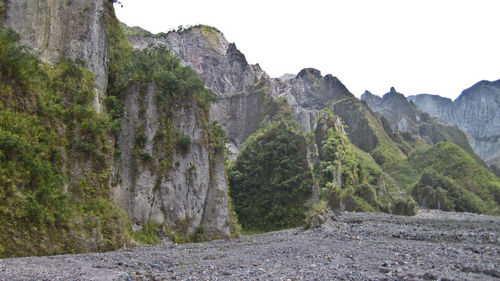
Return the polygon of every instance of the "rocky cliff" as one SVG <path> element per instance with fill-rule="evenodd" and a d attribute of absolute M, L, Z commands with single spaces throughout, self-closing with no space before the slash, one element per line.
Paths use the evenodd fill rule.
<path fill-rule="evenodd" d="M 417 107 L 402 94 L 397 92 L 393 87 L 389 92 L 385 94 L 382 98 L 367 91 L 361 96 L 361 100 L 367 103 L 372 110 L 381 114 L 387 119 L 391 126 L 391 129 L 395 132 L 402 132 L 422 138 L 425 142 L 431 145 L 436 144 L 441 141 L 447 141 L 455 143 L 471 155 L 475 159 L 485 166 L 485 164 L 481 159 L 474 151 L 469 143 L 465 134 L 457 126 L 448 123 L 449 126 L 440 124 L 430 117 L 429 113 L 425 112 Z"/>
<path fill-rule="evenodd" d="M 436 117 L 438 121 L 444 124 L 453 125 L 457 126 L 466 133 L 471 146 L 478 155 L 485 160 L 488 165 L 500 176 L 500 80 L 492 82 L 486 81 L 482 81 L 463 91 L 462 93 L 455 101 L 437 96 L 422 94 L 408 97 L 418 108 L 429 113 L 432 116 Z"/>
<path fill-rule="evenodd" d="M 94 104 L 98 112 L 102 112 L 102 101 L 106 90 L 107 80 L 108 49 L 107 45 L 104 18 L 104 0 L 91 1 L 87 0 L 73 0 L 69 1 L 55 0 L 50 1 L 42 0 L 8 0 L 6 7 L 6 16 L 4 20 L 4 25 L 13 28 L 20 36 L 20 44 L 27 46 L 44 62 L 53 64 L 63 58 L 80 59 L 85 61 L 89 70 L 95 74 L 95 89 L 97 93 Z"/>
<path fill-rule="evenodd" d="M 406 98 L 403 94 L 399 93 L 393 88 L 381 98 L 367 91 L 361 96 L 361 100 L 365 101 L 373 111 L 383 114 L 389 121 L 393 130 L 406 131 L 416 134 L 418 134 L 418 129 L 417 124 L 428 121 L 429 117 L 425 113 L 418 110 L 412 103 L 408 102 Z"/>
<path fill-rule="evenodd" d="M 213 27 L 203 26 L 194 26 L 186 29 L 157 36 L 148 36 L 132 35 L 127 37 L 133 48 L 142 49 L 151 44 L 158 44 L 166 46 L 181 60 L 182 64 L 192 67 L 203 79 L 206 86 L 214 91 L 218 96 L 218 102 L 211 107 L 210 116 L 211 120 L 216 120 L 225 129 L 232 144 L 233 152 L 257 129 L 262 119 L 262 111 L 265 101 L 264 92 L 269 93 L 275 99 L 282 97 L 286 98 L 296 119 L 303 131 L 311 131 L 320 112 L 323 108 L 331 106 L 336 114 L 340 115 L 353 142 L 368 152 L 377 145 L 377 138 L 367 119 L 373 117 L 369 111 L 348 90 L 339 79 L 330 75 L 322 76 L 319 70 L 308 68 L 302 70 L 293 78 L 288 76 L 286 80 L 270 78 L 258 65 L 249 65 L 245 57 L 236 47 L 234 43 L 228 43 L 222 33 Z M 259 91 L 255 89 L 265 87 L 270 91 Z"/>
<path fill-rule="evenodd" d="M 224 133 L 218 124 L 209 121 L 208 114 L 213 95 L 191 69 L 183 66 L 165 50 L 152 48 L 142 52 L 132 51 L 114 14 L 112 1 L 73 0 L 35 1 L 1 1 L 0 10 L 0 39 L 5 51 L 15 57 L 0 56 L 0 110 L 0 169 L 2 173 L 2 207 L 6 206 L 7 212 L 0 212 L 0 256 L 66 253 L 70 251 L 102 251 L 124 246 L 128 240 L 127 228 L 141 232 L 144 225 L 154 225 L 155 231 L 183 241 L 228 237 L 233 233 L 234 222 L 230 208 L 225 165 Z M 15 159 L 5 154 L 13 149 L 7 144 L 13 140 L 27 145 L 20 149 L 31 155 Z M 18 123 L 30 130 L 22 133 L 14 126 Z M 19 171 L 29 176 L 19 177 Z M 6 28 L 14 29 L 17 35 Z M 12 184 L 17 177 L 18 184 Z"/>
<path fill-rule="evenodd" d="M 217 122 L 226 130 L 233 153 L 231 160 L 236 158 L 238 151 L 258 139 L 268 126 L 272 126 L 278 105 L 284 103 L 302 132 L 312 134 L 322 112 L 326 110 L 339 117 L 346 133 L 353 144 L 365 151 L 358 154 L 346 153 L 346 169 L 338 168 L 336 172 L 344 176 L 351 175 L 352 179 L 346 182 L 345 190 L 340 194 L 345 202 L 336 207 L 352 210 L 367 210 L 382 209 L 389 212 L 402 213 L 413 213 L 410 202 L 403 198 L 404 193 L 400 192 L 401 184 L 394 184 L 394 180 L 379 170 L 367 177 L 355 175 L 357 157 L 363 158 L 377 166 L 369 154 L 362 154 L 367 152 L 376 154 L 380 164 L 397 159 L 404 162 L 407 157 L 394 142 L 383 127 L 383 121 L 351 93 L 339 79 L 331 75 L 323 76 L 319 70 L 306 67 L 293 77 L 289 76 L 285 79 L 272 79 L 257 65 L 250 65 L 234 44 L 228 43 L 221 32 L 212 27 L 200 25 L 153 36 L 145 34 L 129 35 L 128 39 L 132 47 L 141 50 L 151 45 L 165 46 L 179 58 L 182 64 L 192 67 L 202 78 L 205 84 L 217 94 L 217 102 L 210 107 L 210 119 Z M 372 202 L 373 207 L 354 194 L 356 186 L 362 184 L 368 177 L 372 179 L 371 185 L 381 188 L 363 186 L 368 195 L 379 189 L 384 202 Z M 313 142 L 308 156 L 313 163 L 317 157 L 315 154 L 318 149 Z M 410 206 L 399 208 L 392 204 L 395 198 L 400 199 L 400 206 Z M 254 133 L 258 134 L 248 143 L 244 142 Z M 269 186 L 265 178 L 258 178 L 263 181 L 261 186 Z M 390 149 L 391 157 L 384 153 Z M 320 149 L 323 140 L 319 140 Z M 387 189 L 384 182 L 389 186 Z"/>
<path fill-rule="evenodd" d="M 119 24 L 114 17 L 111 17 L 108 37 L 115 39 L 110 41 L 111 54 L 110 65 L 110 76 L 114 79 L 110 86 L 113 90 L 113 96 L 120 100 L 123 110 L 120 116 L 120 129 L 116 138 L 117 148 L 121 153 L 118 165 L 113 166 L 114 182 L 112 188 L 112 199 L 126 211 L 132 223 L 133 229 L 138 229 L 149 222 L 162 225 L 177 235 L 182 236 L 196 233 L 201 234 L 203 238 L 228 237 L 231 233 L 231 215 L 228 197 L 228 184 L 226 180 L 223 137 L 219 125 L 209 121 L 209 109 L 212 93 L 206 89 L 198 76 L 190 69 L 181 65 L 169 52 L 160 48 L 144 48 L 140 51 L 130 49 Z"/>
<path fill-rule="evenodd" d="M 149 221 L 159 224 L 164 224 L 178 235 L 193 233 L 202 227 L 205 237 L 230 237 L 230 228 L 227 186 L 225 174 L 224 152 L 213 149 L 210 142 L 210 132 L 202 112 L 194 100 L 186 100 L 178 102 L 173 111 L 167 115 L 162 111 L 166 108 L 157 105 L 156 98 L 160 89 L 153 83 L 142 85 L 133 83 L 124 91 L 124 115 L 117 141 L 117 146 L 121 153 L 119 165 L 115 166 L 116 182 L 112 191 L 113 200 L 126 210 L 134 229 L 138 229 Z M 161 118 L 171 118 L 170 124 L 165 125 Z M 172 147 L 172 142 L 178 144 Z M 179 140 L 186 140 L 182 144 Z"/>

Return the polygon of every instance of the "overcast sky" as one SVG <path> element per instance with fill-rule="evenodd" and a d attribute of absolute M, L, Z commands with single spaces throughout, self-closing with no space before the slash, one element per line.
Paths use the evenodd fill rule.
<path fill-rule="evenodd" d="M 202 24 L 214 26 L 223 32 L 229 42 L 235 42 L 238 49 L 244 53 L 250 64 L 258 63 L 271 77 L 278 77 L 285 73 L 298 73 L 302 68 L 309 67 L 318 68 L 324 76 L 329 73 L 337 77 L 358 97 L 366 90 L 382 96 L 392 86 L 405 95 L 424 93 L 437 94 L 455 99 L 463 90 L 482 80 L 500 80 L 500 0 L 346 0 L 342 1 L 324 0 L 254 0 L 250 1 L 230 0 L 121 0 L 123 7 L 115 6 L 117 17 L 129 26 L 140 26 L 154 33 L 167 31 L 178 26 Z"/>

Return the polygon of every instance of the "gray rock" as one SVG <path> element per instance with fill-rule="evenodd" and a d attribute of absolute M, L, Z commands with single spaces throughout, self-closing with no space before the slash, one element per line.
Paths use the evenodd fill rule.
<path fill-rule="evenodd" d="M 145 134 L 147 140 L 143 150 L 153 156 L 162 154 L 154 148 L 154 138 L 159 129 L 159 115 L 155 99 L 158 90 L 154 84 L 150 83 L 143 93 L 140 86 L 132 84 L 125 93 L 125 112 L 117 141 L 119 148 L 122 152 L 120 164 L 115 167 L 114 173 L 116 177 L 112 196 L 117 204 L 125 209 L 135 228 L 139 228 L 149 220 L 159 223 L 164 223 L 170 228 L 178 228 L 181 223 L 186 234 L 194 232 L 201 225 L 205 234 L 211 237 L 228 237 L 230 233 L 227 187 L 223 154 L 212 155 L 202 126 L 194 104 L 179 104 L 172 115 L 172 124 L 177 131 L 190 138 L 191 144 L 188 152 L 174 150 L 172 158 L 172 167 L 165 173 L 159 163 L 145 163 L 134 153 L 136 136 L 139 133 Z"/>
<path fill-rule="evenodd" d="M 363 219 L 363 229 L 357 224 L 345 224 L 341 221 L 328 221 L 322 231 L 306 231 L 294 236 L 298 229 L 290 229 L 232 239 L 178 245 L 168 244 L 95 254 L 63 255 L 58 256 L 0 259 L 0 280 L 205 280 L 489 280 L 497 280 L 500 276 L 498 254 L 500 247 L 474 238 L 455 239 L 454 234 L 461 232 L 488 233 L 500 231 L 500 217 L 482 216 L 474 214 L 421 210 L 415 217 L 395 216 L 379 213 L 344 213 L 338 220 L 352 221 Z M 394 233 L 416 233 L 420 236 L 392 237 Z M 367 240 L 355 240 L 351 237 L 354 230 Z M 401 258 L 409 254 L 408 264 L 401 266 Z M 428 233 L 421 233 L 417 228 L 424 227 L 428 229 Z M 469 248 L 483 250 L 475 252 Z M 456 249 L 464 250 L 457 253 Z"/>
<path fill-rule="evenodd" d="M 102 99 L 107 87 L 108 57 L 108 50 L 106 38 L 104 17 L 105 7 L 104 0 L 74 0 L 70 1 L 62 0 L 47 1 L 43 0 L 8 0 L 7 5 L 7 11 L 4 25 L 10 27 L 20 35 L 20 43 L 30 48 L 32 52 L 44 62 L 55 63 L 62 57 L 81 59 L 86 62 L 88 69 L 96 74 L 95 82 L 97 95 L 94 101 L 95 108 L 102 113 Z"/>
<path fill-rule="evenodd" d="M 424 94 L 408 97 L 417 107 L 435 117 L 440 122 L 444 124 L 453 125 L 457 126 L 465 132 L 470 143 L 475 152 L 494 170 L 497 175 L 500 175 L 500 80 L 492 82 L 488 81 L 482 81 L 463 91 L 455 101 L 437 96 Z"/>
<path fill-rule="evenodd" d="M 429 144 L 433 145 L 441 141 L 449 141 L 455 143 L 467 152 L 482 164 L 487 166 L 476 153 L 469 142 L 470 140 L 464 132 L 454 124 L 449 122 L 443 122 L 440 119 L 436 120 L 430 116 L 439 112 L 445 115 L 450 109 L 449 105 L 451 100 L 435 96 L 420 95 L 406 98 L 403 94 L 399 93 L 393 88 L 386 94 L 382 98 L 367 91 L 361 96 L 361 100 L 367 103 L 370 109 L 383 115 L 387 120 L 391 128 L 385 128 L 387 133 L 392 134 L 393 140 L 397 142 L 400 137 L 407 140 L 417 135 Z M 439 106 L 439 110 L 426 107 L 415 106 L 416 100 L 434 100 Z"/>
<path fill-rule="evenodd" d="M 231 150 L 236 152 L 236 148 L 240 147 L 247 138 L 257 130 L 262 119 L 262 113 L 266 103 L 266 93 L 271 95 L 275 99 L 283 97 L 287 99 L 296 120 L 300 125 L 303 131 L 312 131 L 321 110 L 326 107 L 331 107 L 336 114 L 340 115 L 347 128 L 347 132 L 354 144 L 365 150 L 369 151 L 375 147 L 378 141 L 367 120 L 371 114 L 348 90 L 337 78 L 330 75 L 322 76 L 319 70 L 309 68 L 303 69 L 295 77 L 287 76 L 287 80 L 270 78 L 258 65 L 248 65 L 244 55 L 233 44 L 227 42 L 222 33 L 214 28 L 205 26 L 196 26 L 179 32 L 170 32 L 164 36 L 158 37 L 128 36 L 128 40 L 134 48 L 142 49 L 151 44 L 161 44 L 167 46 L 172 52 L 178 56 L 183 64 L 191 67 L 202 77 L 206 86 L 214 91 L 219 97 L 217 103 L 213 105 L 210 111 L 210 119 L 217 121 L 225 130 L 231 143 Z"/>
<path fill-rule="evenodd" d="M 296 78 L 296 75 L 295 74 L 287 73 L 279 77 L 277 77 L 277 79 L 282 80 L 288 80 Z"/>

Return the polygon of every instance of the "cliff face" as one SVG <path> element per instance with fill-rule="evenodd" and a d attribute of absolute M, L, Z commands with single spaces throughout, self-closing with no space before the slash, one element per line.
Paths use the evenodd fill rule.
<path fill-rule="evenodd" d="M 441 141 L 449 141 L 455 143 L 467 152 L 476 160 L 485 165 L 481 159 L 474 151 L 469 143 L 465 134 L 459 128 L 452 124 L 444 125 L 438 123 L 427 113 L 418 108 L 402 94 L 397 92 L 393 87 L 390 92 L 385 94 L 382 98 L 378 96 L 374 95 L 367 91 L 361 96 L 361 100 L 367 103 L 372 110 L 381 114 L 387 119 L 391 127 L 394 132 L 400 131 L 419 137 L 429 144 L 433 145 Z M 446 99 L 439 99 L 442 97 L 429 97 L 432 99 L 440 100 L 446 104 Z"/>
<path fill-rule="evenodd" d="M 386 94 L 381 98 L 367 91 L 361 96 L 361 100 L 365 101 L 373 111 L 383 114 L 389 121 L 393 130 L 406 131 L 416 134 L 418 134 L 418 129 L 417 124 L 419 123 L 428 121 L 428 116 L 419 110 L 405 98 L 405 96 L 398 92 L 393 88 L 391 88 L 390 92 Z"/>
<path fill-rule="evenodd" d="M 63 58 L 81 59 L 86 62 L 88 69 L 95 74 L 95 89 L 97 93 L 94 104 L 98 112 L 102 112 L 102 100 L 107 84 L 107 68 L 108 60 L 104 16 L 104 0 L 91 1 L 87 0 L 74 0 L 70 1 L 56 0 L 7 0 L 6 16 L 3 25 L 10 27 L 20 35 L 20 43 L 29 47 L 33 53 L 46 63 L 54 63 Z"/>
<path fill-rule="evenodd" d="M 469 141 L 475 152 L 500 176 L 500 79 L 494 82 L 482 81 L 463 91 L 461 95 L 454 101 L 437 96 L 425 95 L 425 94 L 408 97 L 417 107 L 435 117 L 438 121 L 443 123 L 457 126 L 466 133 Z"/>
<path fill-rule="evenodd" d="M 262 92 L 268 92 L 275 99 L 282 97 L 286 98 L 296 119 L 303 131 L 312 131 L 320 111 L 326 107 L 332 107 L 334 112 L 341 116 L 347 128 L 347 132 L 355 144 L 368 152 L 378 144 L 378 138 L 366 119 L 374 117 L 347 89 L 337 78 L 330 75 L 322 76 L 318 70 L 309 68 L 304 69 L 293 78 L 288 76 L 286 80 L 270 78 L 258 65 L 249 65 L 244 56 L 233 43 L 228 43 L 221 32 L 214 28 L 206 26 L 196 26 L 177 32 L 170 32 L 159 37 L 135 36 L 129 36 L 128 40 L 133 48 L 142 49 L 151 44 L 165 45 L 180 59 L 182 64 L 192 67 L 202 78 L 206 86 L 218 94 L 218 102 L 212 105 L 210 112 L 210 119 L 218 122 L 227 132 L 233 152 L 258 128 L 262 118 L 262 112 L 265 102 L 265 96 Z M 263 85 L 266 87 L 265 91 L 255 91 Z"/>
<path fill-rule="evenodd" d="M 121 151 L 120 163 L 115 168 L 116 184 L 113 188 L 112 197 L 117 204 L 125 209 L 132 223 L 133 228 L 138 228 L 150 220 L 156 223 L 164 224 L 171 229 L 182 235 L 195 232 L 198 227 L 203 227 L 206 237 L 228 237 L 230 233 L 227 187 L 223 151 L 216 151 L 210 148 L 208 130 L 194 100 L 178 103 L 173 112 L 169 114 L 176 137 L 162 143 L 160 138 L 164 131 L 161 125 L 165 115 L 155 102 L 159 90 L 153 82 L 143 86 L 132 83 L 125 92 L 124 114 L 119 135 L 117 139 L 118 147 Z M 164 145 L 170 145 L 180 137 L 190 140 L 184 145 L 173 147 L 171 151 Z"/>
<path fill-rule="evenodd" d="M 122 84 L 115 86 L 112 93 L 106 91 L 111 70 L 107 68 L 113 59 L 109 54 L 120 52 L 130 61 L 131 57 L 126 41 L 115 17 L 110 1 L 72 0 L 34 1 L 13 0 L 2 3 L 8 3 L 3 25 L 11 28 L 19 34 L 21 44 L 44 63 L 54 65 L 67 58 L 82 60 L 95 76 L 93 94 L 91 89 L 83 93 L 96 97 L 89 108 L 75 110 L 72 115 L 83 116 L 79 123 L 58 124 L 56 129 L 61 136 L 75 126 L 83 132 L 76 131 L 65 146 L 54 148 L 62 151 L 61 167 L 56 167 L 65 183 L 59 187 L 72 198 L 74 190 L 82 190 L 82 196 L 97 196 L 86 193 L 98 190 L 106 202 L 111 201 L 127 214 L 134 230 L 139 230 L 149 221 L 160 224 L 180 237 L 196 232 L 204 238 L 227 237 L 231 234 L 230 214 L 225 166 L 224 149 L 219 148 L 222 139 L 218 134 L 217 127 L 208 121 L 208 109 L 201 103 L 211 103 L 200 97 L 203 87 L 198 77 L 182 66 L 176 68 L 190 89 L 178 91 L 175 98 L 151 80 L 141 67 L 134 66 L 135 77 L 147 77 L 142 81 L 136 81 L 130 76 L 120 76 Z M 107 129 L 98 128 L 103 139 L 85 136 L 92 130 L 95 122 L 104 122 Z M 93 235 L 99 238 L 89 240 L 88 244 L 97 244 L 111 232 L 102 235 L 97 229 Z M 104 152 L 96 162 L 92 152 L 103 145 Z M 78 100 L 68 91 L 63 94 L 62 100 Z M 76 247 L 77 251 L 103 250 L 97 247 Z M 111 132 L 112 122 L 119 122 L 119 132 Z M 75 154 L 73 146 L 88 153 Z M 114 245 L 123 246 L 123 241 L 109 241 Z M 118 49 L 116 43 L 122 36 L 122 40 Z M 161 91 L 164 97 L 161 102 L 158 98 Z M 124 221 L 120 230 L 126 231 Z M 74 75 L 71 68 L 67 77 Z M 116 85 L 116 81 L 110 81 L 110 85 Z M 179 81 L 168 81 L 172 85 Z M 99 113 L 96 121 L 95 112 Z M 75 139 L 76 144 L 71 143 Z"/>
<path fill-rule="evenodd" d="M 270 79 L 257 65 L 249 65 L 242 53 L 237 50 L 235 44 L 230 44 L 218 30 L 212 27 L 203 26 L 198 28 L 193 28 L 180 32 L 171 32 L 164 36 L 158 38 L 152 37 L 131 36 L 127 37 L 132 47 L 139 49 L 145 48 L 150 44 L 160 44 L 165 45 L 180 59 L 181 63 L 194 69 L 202 78 L 206 86 L 215 92 L 218 96 L 218 102 L 210 108 L 210 119 L 219 123 L 225 130 L 232 144 L 233 152 L 258 128 L 259 114 L 264 102 L 264 96 L 260 94 L 252 94 L 254 87 L 261 78 Z"/>

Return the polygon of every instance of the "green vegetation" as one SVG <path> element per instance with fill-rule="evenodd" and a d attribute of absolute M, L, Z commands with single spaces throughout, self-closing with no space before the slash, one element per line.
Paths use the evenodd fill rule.
<path fill-rule="evenodd" d="M 352 211 L 378 211 L 406 215 L 415 215 L 415 203 L 409 198 L 400 194 L 399 189 L 392 178 L 379 166 L 369 154 L 352 145 L 347 137 L 340 119 L 326 108 L 319 118 L 314 134 L 318 152 L 319 163 L 314 168 L 320 188 L 320 199 L 328 201 L 329 208 Z M 397 207 L 395 202 L 406 204 L 406 208 Z"/>
<path fill-rule="evenodd" d="M 446 141 L 454 143 L 460 147 L 464 150 L 475 160 L 483 166 L 487 167 L 486 163 L 475 153 L 469 143 L 465 134 L 459 128 L 450 126 L 446 126 L 439 124 L 432 120 L 432 122 L 427 122 L 419 125 L 419 131 L 420 135 L 424 138 L 428 138 L 433 144 L 437 144 L 439 142 L 444 142 Z"/>
<path fill-rule="evenodd" d="M 180 135 L 177 140 L 177 144 L 180 149 L 183 153 L 187 153 L 191 144 L 191 139 L 189 136 L 185 135 Z"/>
<path fill-rule="evenodd" d="M 5 17 L 5 15 L 7 3 L 8 0 L 0 0 L 0 24 L 2 23 Z"/>
<path fill-rule="evenodd" d="M 301 226 L 305 217 L 305 203 L 310 198 L 312 189 L 312 174 L 307 161 L 307 145 L 305 137 L 300 133 L 296 124 L 287 108 L 287 112 L 281 112 L 272 117 L 271 124 L 259 130 L 246 142 L 246 147 L 240 155 L 229 172 L 230 192 L 239 221 L 245 231 L 266 231 Z"/>
<path fill-rule="evenodd" d="M 146 167 L 160 179 L 167 176 L 173 165 L 172 159 L 175 152 L 185 156 L 194 145 L 209 147 L 210 167 L 214 168 L 218 157 L 224 160 L 226 137 L 222 128 L 216 123 L 208 123 L 208 111 L 211 103 L 216 100 L 216 95 L 204 86 L 203 82 L 192 68 L 182 66 L 179 61 L 163 46 L 151 46 L 143 50 L 133 50 L 129 47 L 125 34 L 130 34 L 130 29 L 124 30 L 111 12 L 106 19 L 107 30 L 110 47 L 110 67 L 108 93 L 108 109 L 115 120 L 119 121 L 123 110 L 124 95 L 132 89 L 139 92 L 139 122 L 134 127 L 136 147 L 134 151 L 135 161 L 131 164 L 135 170 Z M 204 135 L 200 140 L 194 140 L 188 135 L 174 128 L 173 121 L 181 108 L 186 112 L 193 112 L 196 118 L 197 125 L 202 131 Z M 146 124 L 142 121 L 147 107 L 144 97 L 152 91 L 155 95 L 159 125 L 153 139 L 149 140 L 145 133 Z M 215 238 L 201 228 L 194 233 L 187 234 L 187 227 L 184 227 L 185 222 L 179 222 L 174 225 L 167 226 L 173 230 L 166 233 L 178 242 L 187 242 Z M 231 216 L 232 235 L 237 236 L 238 232 L 237 220 L 235 216 Z M 148 141 L 153 141 L 153 149 L 151 153 L 144 151 Z M 211 169 L 210 173 L 211 181 L 214 175 Z M 197 168 L 193 164 L 192 169 Z"/>
<path fill-rule="evenodd" d="M 467 153 L 456 145 L 448 142 L 441 142 L 433 147 L 425 151 L 415 154 L 410 161 L 418 171 L 422 171 L 422 174 L 418 182 L 413 187 L 412 194 L 421 205 L 431 208 L 453 211 L 463 211 L 479 213 L 499 214 L 500 208 L 500 180 L 484 167 L 477 162 Z"/>
<path fill-rule="evenodd" d="M 148 36 L 152 36 L 154 35 L 150 32 L 138 26 L 136 26 L 130 27 L 125 24 L 120 22 L 120 26 L 126 36 L 141 36 L 145 37 Z"/>
<path fill-rule="evenodd" d="M 109 136 L 112 132 L 113 124 L 107 115 L 99 114 L 92 108 L 93 92 L 93 75 L 86 71 L 82 62 L 65 60 L 55 65 L 44 65 L 17 44 L 17 35 L 12 31 L 1 27 L 0 35 L 0 191 L 0 256 L 40 255 L 88 251 L 105 251 L 123 246 L 127 240 L 126 228 L 128 221 L 125 215 L 114 207 L 108 200 L 109 194 L 108 178 L 113 150 L 109 145 Z M 86 169 L 77 168 L 81 165 L 86 165 Z M 64 171 L 72 171 L 71 177 Z"/>
<path fill-rule="evenodd" d="M 304 228 L 305 230 L 318 226 L 322 223 L 321 220 L 320 216 L 324 216 L 326 214 L 327 208 L 327 202 L 324 200 L 320 200 L 320 201 L 312 203 L 305 213 Z"/>
<path fill-rule="evenodd" d="M 133 239 L 137 242 L 144 244 L 154 245 L 158 244 L 160 240 L 158 235 L 159 231 L 160 233 L 163 225 L 152 222 L 154 221 L 149 220 L 141 227 L 143 228 L 137 231 L 130 231 L 130 235 L 132 239 Z"/>

